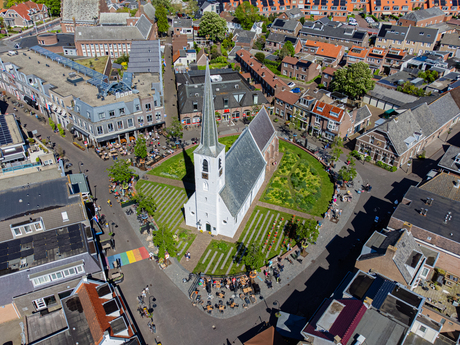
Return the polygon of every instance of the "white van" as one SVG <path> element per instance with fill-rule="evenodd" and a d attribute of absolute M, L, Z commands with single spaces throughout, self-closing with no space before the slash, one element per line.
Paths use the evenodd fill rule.
<path fill-rule="evenodd" d="M 11 56 L 19 55 L 18 54 L 18 52 L 16 51 L 8 51 L 8 55 Z"/>

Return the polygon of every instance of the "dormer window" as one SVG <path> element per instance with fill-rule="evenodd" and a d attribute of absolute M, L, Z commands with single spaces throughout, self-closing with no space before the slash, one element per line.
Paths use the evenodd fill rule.
<path fill-rule="evenodd" d="M 317 111 L 321 112 L 325 109 L 324 108 L 323 106 L 317 106 Z"/>
<path fill-rule="evenodd" d="M 456 155 L 455 160 L 455 164 L 460 164 L 460 153 Z"/>

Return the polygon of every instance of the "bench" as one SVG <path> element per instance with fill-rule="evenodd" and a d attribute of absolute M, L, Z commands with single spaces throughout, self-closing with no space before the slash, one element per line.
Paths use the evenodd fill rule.
<path fill-rule="evenodd" d="M 112 279 L 116 279 L 121 277 L 122 276 L 120 272 L 115 272 L 117 273 L 113 273 L 111 277 Z"/>

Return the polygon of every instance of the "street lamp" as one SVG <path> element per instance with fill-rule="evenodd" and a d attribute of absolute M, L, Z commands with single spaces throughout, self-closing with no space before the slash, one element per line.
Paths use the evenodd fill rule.
<path fill-rule="evenodd" d="M 94 201 L 97 201 L 97 197 L 96 194 L 97 188 L 96 190 L 97 186 L 98 185 L 94 185 L 95 192 L 94 195 Z"/>

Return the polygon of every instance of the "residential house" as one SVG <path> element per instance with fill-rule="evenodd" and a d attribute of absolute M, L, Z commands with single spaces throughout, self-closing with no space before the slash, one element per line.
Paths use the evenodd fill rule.
<path fill-rule="evenodd" d="M 16 26 L 19 27 L 28 27 L 36 25 L 36 23 L 43 21 L 48 18 L 48 7 L 44 4 L 38 4 L 31 1 L 26 2 L 18 3 L 3 11 L 0 14 L 4 21 L 5 25 L 12 27 Z"/>
<path fill-rule="evenodd" d="M 337 69 L 332 67 L 328 66 L 322 72 L 320 84 L 323 84 L 325 88 L 329 88 L 331 83 L 332 82 L 334 78 L 334 74 Z"/>
<path fill-rule="evenodd" d="M 286 42 L 290 41 L 294 47 L 295 53 L 299 53 L 302 49 L 302 45 L 301 41 L 297 38 L 296 37 L 282 34 L 274 33 L 271 32 L 267 38 L 266 41 L 264 49 L 274 52 L 274 51 L 282 49 L 282 48 Z"/>
<path fill-rule="evenodd" d="M 377 17 L 381 17 L 384 15 L 388 16 L 392 14 L 397 15 L 404 15 L 411 11 L 424 8 L 426 0 L 415 0 L 412 2 L 408 3 L 403 0 L 396 0 L 393 2 L 369 2 L 369 7 L 368 11 Z"/>
<path fill-rule="evenodd" d="M 206 12 L 211 12 L 219 14 L 221 11 L 220 7 L 221 7 L 219 2 L 211 2 L 205 1 L 200 7 L 199 11 L 199 15 L 201 16 Z"/>
<path fill-rule="evenodd" d="M 181 35 L 175 35 L 172 39 L 172 50 L 173 56 L 177 51 L 191 49 L 191 43 L 188 39 L 187 35 L 183 34 L 179 34 Z"/>
<path fill-rule="evenodd" d="M 63 299 L 61 308 L 44 313 L 36 313 L 25 318 L 25 329 L 26 343 L 39 345 L 52 344 L 76 344 L 81 343 L 105 345 L 126 343 L 133 345 L 140 345 L 141 343 L 137 335 L 138 331 L 128 311 L 127 303 L 117 286 L 91 278 L 84 277 L 76 287 L 68 291 Z"/>
<path fill-rule="evenodd" d="M 452 16 L 454 16 L 458 17 L 460 9 L 459 8 L 457 3 L 453 3 L 437 0 L 427 0 L 426 3 L 426 7 L 429 8 L 439 7 L 446 15 L 446 20 L 448 20 L 452 18 Z M 423 5 L 418 7 L 423 8 Z"/>
<path fill-rule="evenodd" d="M 390 75 L 396 73 L 401 70 L 401 66 L 405 58 L 407 53 L 403 50 L 401 49 L 392 48 L 388 48 L 387 51 L 383 64 L 383 73 L 387 75 Z"/>
<path fill-rule="evenodd" d="M 61 6 L 61 29 L 62 33 L 75 33 L 76 27 L 83 26 L 96 26 L 99 15 L 102 11 L 101 10 L 101 6 L 103 2 L 99 0 L 63 0 Z"/>
<path fill-rule="evenodd" d="M 0 138 L 0 163 L 8 163 L 18 161 L 23 161 L 26 157 L 25 141 L 23 137 L 21 129 L 17 122 L 14 114 L 4 114 L 0 116 L 0 126 L 3 134 Z"/>
<path fill-rule="evenodd" d="M 319 41 L 307 40 L 304 45 L 303 52 L 307 52 L 315 56 L 317 61 L 320 61 L 323 66 L 330 66 L 335 68 L 339 64 L 343 57 L 345 52 L 345 47 L 343 46 Z"/>
<path fill-rule="evenodd" d="M 295 36 L 297 36 L 299 32 L 302 27 L 302 25 L 298 20 L 294 19 L 286 19 L 288 20 L 278 18 L 274 20 L 270 29 L 270 32 L 288 35 Z"/>
<path fill-rule="evenodd" d="M 367 155 L 374 161 L 381 161 L 392 166 L 403 167 L 406 163 L 411 164 L 411 159 L 419 154 L 439 136 L 457 122 L 460 111 L 459 105 L 460 89 L 457 88 L 427 102 L 423 103 L 414 102 L 414 106 L 408 105 L 406 109 L 399 114 L 394 116 L 360 136 L 356 140 L 355 149 Z"/>
<path fill-rule="evenodd" d="M 227 31 L 232 33 L 234 30 L 242 28 L 240 23 L 239 20 L 228 12 L 226 11 L 220 13 L 220 17 L 224 18 L 226 20 L 227 24 Z"/>
<path fill-rule="evenodd" d="M 187 70 L 189 65 L 194 62 L 196 62 L 197 58 L 196 50 L 192 49 L 182 49 L 175 51 L 175 52 L 172 59 L 174 66 L 175 71 L 177 72 Z"/>
<path fill-rule="evenodd" d="M 196 60 L 197 66 L 206 66 L 207 58 L 206 54 L 204 49 L 201 49 L 197 55 L 197 59 Z"/>
<path fill-rule="evenodd" d="M 447 74 L 429 84 L 424 88 L 427 93 L 430 92 L 433 94 L 440 94 L 453 89 L 459 86 L 460 86 L 460 73 L 455 72 L 451 72 Z"/>
<path fill-rule="evenodd" d="M 460 148 L 456 146 L 450 145 L 447 150 L 441 158 L 441 159 L 438 164 L 439 167 L 443 170 L 448 170 L 448 172 L 452 172 L 459 175 L 456 177 L 460 178 Z"/>
<path fill-rule="evenodd" d="M 240 29 L 236 29 L 233 33 L 233 37 L 232 39 L 235 43 L 235 45 L 242 47 L 247 47 L 252 48 L 254 44 L 256 36 L 256 32 Z"/>
<path fill-rule="evenodd" d="M 397 48 L 407 50 L 409 54 L 416 54 L 420 55 L 426 52 L 434 50 L 435 44 L 438 38 L 438 29 L 432 28 L 410 26 L 410 27 L 401 26 L 386 24 L 382 24 L 378 33 L 375 44 L 377 48 Z"/>
<path fill-rule="evenodd" d="M 311 111 L 311 116 L 310 125 L 313 135 L 317 135 L 332 141 L 337 136 L 344 138 L 353 133 L 353 120 L 352 115 L 346 110 L 344 105 L 334 103 L 330 104 L 320 101 L 316 101 Z"/>
<path fill-rule="evenodd" d="M 412 331 L 416 333 L 426 322 L 419 316 L 426 298 L 413 292 L 402 285 L 382 275 L 358 271 L 354 274 L 348 274 L 330 298 L 325 299 L 305 326 L 301 332 L 308 344 L 322 344 L 327 345 L 340 344 L 347 345 L 368 343 L 375 345 L 401 345 L 406 336 Z M 435 336 L 439 336 L 439 332 L 435 332 Z M 440 328 L 436 323 L 436 330 Z M 381 336 L 385 333 L 389 336 Z"/>
<path fill-rule="evenodd" d="M 214 97 L 214 105 L 216 113 L 219 115 L 219 120 L 227 122 L 240 119 L 253 114 L 254 110 L 268 104 L 267 100 L 264 96 L 261 91 L 252 91 L 247 81 L 237 72 L 227 69 L 215 69 L 211 71 L 212 86 Z M 176 81 L 178 85 L 178 102 L 180 121 L 185 125 L 197 124 L 201 122 L 205 74 L 205 70 L 191 70 L 186 73 L 176 75 Z"/>
<path fill-rule="evenodd" d="M 367 63 L 372 72 L 372 73 L 379 72 L 382 70 L 385 59 L 387 52 L 387 50 L 382 48 L 377 48 L 373 47 L 375 48 L 369 48 L 369 50 L 365 59 L 365 63 Z"/>
<path fill-rule="evenodd" d="M 420 71 L 430 70 L 437 71 L 439 76 L 443 76 L 451 72 L 455 71 L 455 61 L 453 64 L 449 62 L 450 53 L 445 51 L 431 51 L 415 57 L 411 58 L 406 58 L 401 65 L 401 71 L 409 70 L 413 73 L 417 73 Z"/>
<path fill-rule="evenodd" d="M 274 108 L 275 115 L 280 116 L 284 120 L 291 121 L 295 115 L 296 109 L 295 105 L 301 97 L 300 93 L 293 93 L 288 90 L 277 93 L 275 97 L 275 110 Z"/>
<path fill-rule="evenodd" d="M 398 25 L 403 26 L 414 26 L 425 27 L 434 24 L 445 22 L 446 18 L 446 13 L 438 7 L 431 7 L 433 8 L 422 9 L 415 11 L 410 12 L 405 15 L 398 20 Z"/>
<path fill-rule="evenodd" d="M 3 320 L 29 315 L 59 306 L 65 293 L 75 287 L 83 276 L 90 275 L 97 279 L 105 279 L 102 263 L 97 251 L 81 194 L 72 192 L 69 176 L 48 179 L 46 174 L 35 173 L 7 179 L 8 187 L 1 191 L 0 236 L 0 287 L 2 291 L 0 298 L 0 314 Z"/>
<path fill-rule="evenodd" d="M 414 86 L 418 87 L 423 85 L 423 79 L 418 78 L 418 70 L 414 69 L 406 69 L 397 72 L 381 79 L 377 80 L 376 84 L 384 87 L 390 89 L 396 90 L 397 87 L 403 85 L 407 82 L 411 82 Z"/>
<path fill-rule="evenodd" d="M 440 41 L 440 46 L 439 50 L 442 51 L 449 52 L 451 57 L 460 57 L 460 39 L 458 33 L 454 34 L 445 34 Z"/>
<path fill-rule="evenodd" d="M 330 21 L 328 19 L 324 21 L 314 21 L 316 22 L 306 21 L 298 36 L 303 40 L 310 40 L 323 42 L 340 45 L 349 48 L 354 45 L 365 47 L 369 46 L 369 35 L 366 31 L 362 31 L 348 26 L 344 26 L 341 22 Z"/>
<path fill-rule="evenodd" d="M 353 46 L 348 50 L 346 58 L 347 65 L 348 65 L 359 62 L 365 62 L 366 57 L 369 52 L 369 48 L 365 48 L 360 46 Z"/>
<path fill-rule="evenodd" d="M 187 35 L 188 39 L 189 39 L 193 40 L 194 38 L 193 19 L 178 18 L 180 17 L 172 19 L 172 23 L 173 35 Z"/>
<path fill-rule="evenodd" d="M 305 17 L 305 15 L 300 8 L 296 7 L 291 8 L 293 9 L 288 9 L 288 10 L 282 13 L 278 16 L 279 19 L 288 20 L 298 20 L 303 17 Z"/>
<path fill-rule="evenodd" d="M 252 26 L 250 31 L 255 32 L 257 36 L 261 34 L 262 34 L 263 28 L 262 30 L 264 22 L 254 22 L 253 26 Z"/>
<path fill-rule="evenodd" d="M 364 272 L 376 272 L 392 280 L 402 284 L 412 289 L 418 284 L 421 278 L 425 279 L 429 273 L 435 266 L 439 254 L 428 247 L 419 245 L 410 232 L 406 228 L 395 230 L 391 230 L 385 229 L 380 232 L 374 232 L 370 238 L 366 241 L 356 262 L 355 267 Z"/>
<path fill-rule="evenodd" d="M 262 88 L 267 95 L 272 96 L 276 95 L 277 93 L 288 89 L 289 88 L 285 82 L 279 78 L 269 69 L 252 56 L 250 53 L 242 49 L 236 53 L 236 59 L 241 65 L 243 71 L 250 72 L 251 76 L 255 83 L 261 84 Z"/>
<path fill-rule="evenodd" d="M 318 76 L 321 72 L 321 66 L 317 64 L 312 62 L 291 57 L 287 56 L 282 60 L 281 67 L 281 74 L 288 77 L 303 81 L 308 81 L 312 80 Z"/>

